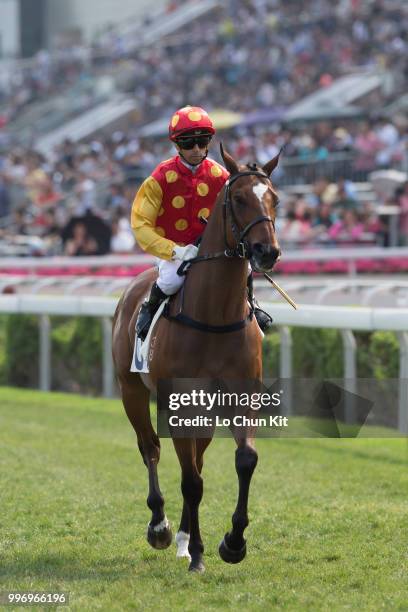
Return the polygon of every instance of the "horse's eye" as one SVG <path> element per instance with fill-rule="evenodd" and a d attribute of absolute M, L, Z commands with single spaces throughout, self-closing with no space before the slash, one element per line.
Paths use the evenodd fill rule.
<path fill-rule="evenodd" d="M 276 199 L 274 206 L 274 208 L 277 208 L 280 204 L 280 200 L 278 199 Z"/>

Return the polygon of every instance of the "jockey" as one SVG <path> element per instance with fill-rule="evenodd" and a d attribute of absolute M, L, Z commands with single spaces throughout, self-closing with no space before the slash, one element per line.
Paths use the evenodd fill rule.
<path fill-rule="evenodd" d="M 131 225 L 138 243 L 142 249 L 158 258 L 158 280 L 153 284 L 149 298 L 142 304 L 136 325 L 137 335 L 144 341 L 155 313 L 164 299 L 178 291 L 186 276 L 178 276 L 177 271 L 181 262 L 196 256 L 198 247 L 193 244 L 206 228 L 200 219 L 209 217 L 217 197 L 229 175 L 228 171 L 218 163 L 208 157 L 208 148 L 215 131 L 213 123 L 206 111 L 199 107 L 186 106 L 175 112 L 171 119 L 169 127 L 169 138 L 175 145 L 179 154 L 159 164 L 138 190 L 132 206 Z M 272 320 L 268 314 L 256 307 L 255 315 L 263 332 L 271 326 Z M 253 300 L 252 281 L 252 273 L 248 278 L 249 301 Z"/>

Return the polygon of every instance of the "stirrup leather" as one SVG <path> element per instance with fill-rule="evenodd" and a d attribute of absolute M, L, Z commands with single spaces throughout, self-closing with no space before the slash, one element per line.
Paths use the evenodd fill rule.
<path fill-rule="evenodd" d="M 149 296 L 142 304 L 136 322 L 136 335 L 143 341 L 146 337 L 154 316 L 163 300 L 168 296 L 154 283 Z"/>

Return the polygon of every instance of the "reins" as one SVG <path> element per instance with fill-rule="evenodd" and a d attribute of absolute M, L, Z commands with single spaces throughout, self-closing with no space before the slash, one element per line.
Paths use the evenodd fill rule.
<path fill-rule="evenodd" d="M 275 231 L 275 225 L 273 220 L 268 216 L 260 216 L 245 226 L 245 228 L 240 232 L 237 225 L 237 222 L 232 205 L 231 194 L 231 185 L 239 178 L 250 175 L 263 177 L 269 179 L 265 173 L 257 170 L 255 164 L 248 164 L 250 170 L 237 173 L 229 177 L 225 184 L 225 190 L 223 206 L 222 210 L 223 214 L 224 238 L 225 250 L 216 253 L 201 255 L 182 262 L 177 271 L 178 275 L 186 275 L 186 269 L 192 264 L 224 257 L 231 258 L 236 257 L 249 259 L 251 255 L 250 247 L 244 239 L 252 228 L 259 223 L 264 221 L 272 223 Z M 227 233 L 228 212 L 230 217 L 231 229 L 237 243 L 235 247 L 231 248 L 228 246 Z"/>
<path fill-rule="evenodd" d="M 268 175 L 256 169 L 256 164 L 248 164 L 249 171 L 239 172 L 229 177 L 225 184 L 225 191 L 222 211 L 224 240 L 225 249 L 219 252 L 200 255 L 182 262 L 177 271 L 177 275 L 185 275 L 189 266 L 193 264 L 218 259 L 223 257 L 230 258 L 250 259 L 251 255 L 251 251 L 250 246 L 245 239 L 251 229 L 260 222 L 270 222 L 275 230 L 274 220 L 268 216 L 263 215 L 258 217 L 249 223 L 240 231 L 238 227 L 237 220 L 232 206 L 231 187 L 238 179 L 244 176 L 258 176 L 269 179 Z M 254 307 L 250 303 L 250 311 L 246 319 L 227 325 L 210 325 L 195 320 L 183 313 L 184 303 L 184 283 L 181 290 L 181 304 L 179 312 L 175 315 L 171 315 L 169 311 L 169 304 L 167 302 L 163 312 L 163 316 L 170 320 L 174 320 L 199 330 L 214 333 L 225 333 L 239 330 L 246 326 L 248 322 L 252 320 L 254 312 Z M 232 248 L 228 246 L 227 231 L 228 219 L 234 237 L 236 241 L 236 246 Z"/>

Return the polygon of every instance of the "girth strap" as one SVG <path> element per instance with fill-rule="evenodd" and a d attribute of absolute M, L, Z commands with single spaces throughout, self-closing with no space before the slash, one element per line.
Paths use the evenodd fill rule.
<path fill-rule="evenodd" d="M 169 311 L 169 303 L 166 303 L 162 315 L 169 320 L 175 321 L 201 331 L 216 333 L 226 333 L 236 331 L 242 329 L 247 325 L 248 321 L 251 321 L 253 317 L 253 312 L 252 308 L 246 319 L 227 325 L 213 325 L 207 324 L 197 321 L 180 311 L 175 315 L 171 315 Z"/>

